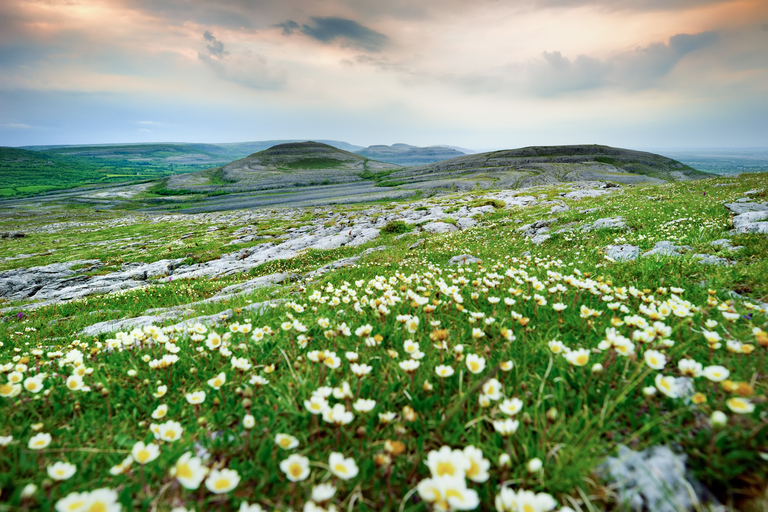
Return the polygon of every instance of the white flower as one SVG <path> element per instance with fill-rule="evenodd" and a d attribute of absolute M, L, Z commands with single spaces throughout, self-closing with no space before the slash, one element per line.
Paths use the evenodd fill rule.
<path fill-rule="evenodd" d="M 647 365 L 651 368 L 657 370 L 663 369 L 666 364 L 666 356 L 660 352 L 655 350 L 646 350 L 644 354 L 644 358 Z"/>
<path fill-rule="evenodd" d="M 735 413 L 742 414 L 747 414 L 753 412 L 755 408 L 754 404 L 748 400 L 744 398 L 738 397 L 734 397 L 727 400 L 726 404 L 731 411 Z"/>
<path fill-rule="evenodd" d="M 523 402 L 518 398 L 515 397 L 511 399 L 506 399 L 502 401 L 499 405 L 499 410 L 503 413 L 508 415 L 513 416 L 520 412 L 523 406 Z"/>
<path fill-rule="evenodd" d="M 726 379 L 730 376 L 729 370 L 722 366 L 714 365 L 713 366 L 709 366 L 703 369 L 703 375 L 709 380 L 715 382 L 720 382 Z"/>
<path fill-rule="evenodd" d="M 435 367 L 435 371 L 438 377 L 445 378 L 452 376 L 454 374 L 454 370 L 451 366 L 443 365 L 439 365 Z"/>
<path fill-rule="evenodd" d="M 493 425 L 495 430 L 501 435 L 505 437 L 515 433 L 519 427 L 519 423 L 517 420 L 507 419 L 505 420 L 493 421 Z"/>
<path fill-rule="evenodd" d="M 435 504 L 431 507 L 435 510 L 475 510 L 480 504 L 479 498 L 476 491 L 467 488 L 465 479 L 448 476 L 441 476 L 424 479 L 420 482 L 417 487 L 420 497 L 426 502 Z"/>
<path fill-rule="evenodd" d="M 233 490 L 239 483 L 240 477 L 236 470 L 228 469 L 224 469 L 220 470 L 212 469 L 205 481 L 206 488 L 211 492 L 215 494 L 222 494 Z"/>
<path fill-rule="evenodd" d="M 311 500 L 318 503 L 322 503 L 331 499 L 332 499 L 336 492 L 336 488 L 330 484 L 318 484 L 312 488 L 311 495 Z"/>
<path fill-rule="evenodd" d="M 226 383 L 226 375 L 224 372 L 220 372 L 217 376 L 207 381 L 208 385 L 212 387 L 213 389 L 218 390 Z"/>
<path fill-rule="evenodd" d="M 468 369 L 471 373 L 476 374 L 480 373 L 484 370 L 486 363 L 486 359 L 475 354 L 468 354 L 466 358 L 466 364 Z"/>
<path fill-rule="evenodd" d="M 670 376 L 664 376 L 661 374 L 657 374 L 655 380 L 655 384 L 657 389 L 667 396 L 671 398 L 678 398 L 680 395 L 680 388 L 679 384 L 675 378 Z"/>
<path fill-rule="evenodd" d="M 359 470 L 353 458 L 344 458 L 343 454 L 336 452 L 332 452 L 329 458 L 329 466 L 332 473 L 339 478 L 344 480 L 348 480 L 357 476 Z"/>
<path fill-rule="evenodd" d="M 160 453 L 159 447 L 154 442 L 147 445 L 139 440 L 133 447 L 131 453 L 132 456 L 135 461 L 143 465 L 156 459 Z"/>
<path fill-rule="evenodd" d="M 48 475 L 53 479 L 59 481 L 67 480 L 74 475 L 77 469 L 75 465 L 67 462 L 58 461 L 51 465 L 46 468 Z"/>
<path fill-rule="evenodd" d="M 168 409 L 168 405 L 163 404 L 161 405 L 160 405 L 155 409 L 151 415 L 152 419 L 160 419 L 164 418 L 167 414 Z"/>
<path fill-rule="evenodd" d="M 293 436 L 286 434 L 278 433 L 275 438 L 275 443 L 283 449 L 292 449 L 298 447 L 299 443 L 298 439 Z"/>
<path fill-rule="evenodd" d="M 171 476 L 176 478 L 183 487 L 190 490 L 194 490 L 199 488 L 200 484 L 206 476 L 209 470 L 204 466 L 200 457 L 193 456 L 192 452 L 185 452 L 171 469 Z"/>
<path fill-rule="evenodd" d="M 281 470 L 285 473 L 288 479 L 293 482 L 305 480 L 309 475 L 309 459 L 301 455 L 293 454 L 281 462 L 279 466 Z"/>
<path fill-rule="evenodd" d="M 490 467 L 490 463 L 487 459 L 483 458 L 483 454 L 482 450 L 471 445 L 469 445 L 463 449 L 465 457 L 469 463 L 469 467 L 465 472 L 466 478 L 477 483 L 485 482 L 489 477 L 488 471 Z"/>
<path fill-rule="evenodd" d="M 322 416 L 324 421 L 340 426 L 348 424 L 353 420 L 354 416 L 352 412 L 346 411 L 344 405 L 340 404 L 335 404 L 332 408 L 328 407 L 322 411 Z"/>
<path fill-rule="evenodd" d="M 29 440 L 28 444 L 28 448 L 34 450 L 38 450 L 46 448 L 50 444 L 52 440 L 52 436 L 47 433 L 39 433 L 34 436 Z"/>
<path fill-rule="evenodd" d="M 528 472 L 533 473 L 540 471 L 543 466 L 543 465 L 542 461 L 538 458 L 534 458 L 530 460 L 529 460 L 526 467 L 528 471 Z"/>
<path fill-rule="evenodd" d="M 310 413 L 315 415 L 323 413 L 323 411 L 330 407 L 326 399 L 319 395 L 312 395 L 309 400 L 304 400 L 304 406 Z"/>
<path fill-rule="evenodd" d="M 376 400 L 370 399 L 366 399 L 360 398 L 353 403 L 353 409 L 358 412 L 365 413 L 370 412 L 374 408 L 376 404 Z"/>
<path fill-rule="evenodd" d="M 716 428 L 720 428 L 726 425 L 728 421 L 727 415 L 721 411 L 717 410 L 712 413 L 710 420 L 712 426 Z"/>
<path fill-rule="evenodd" d="M 466 475 L 467 470 L 471 468 L 471 463 L 463 451 L 451 449 L 449 446 L 443 446 L 438 450 L 433 450 L 428 453 L 426 464 L 429 467 L 432 477 L 448 476 L 463 479 Z"/>
<path fill-rule="evenodd" d="M 499 400 L 502 396 L 502 385 L 496 378 L 491 378 L 483 384 L 482 389 L 483 392 L 489 399 L 494 401 Z"/>
<path fill-rule="evenodd" d="M 252 429 L 255 425 L 255 417 L 250 414 L 246 414 L 243 419 L 243 427 L 246 429 Z"/>
<path fill-rule="evenodd" d="M 170 420 L 158 426 L 158 438 L 164 441 L 169 442 L 174 442 L 180 439 L 183 433 L 183 429 L 180 424 L 181 423 L 171 420 Z"/>
<path fill-rule="evenodd" d="M 195 391 L 197 392 L 188 393 L 185 395 L 188 403 L 194 405 L 198 405 L 204 402 L 206 397 L 205 391 Z"/>

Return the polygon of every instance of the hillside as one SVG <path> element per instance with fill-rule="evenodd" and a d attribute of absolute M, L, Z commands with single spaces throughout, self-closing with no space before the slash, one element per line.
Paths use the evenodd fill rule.
<path fill-rule="evenodd" d="M 403 166 L 414 166 L 427 164 L 462 156 L 466 154 L 456 150 L 443 146 L 418 147 L 406 144 L 398 143 L 390 146 L 384 145 L 374 145 L 364 149 L 356 151 L 357 154 L 373 159 Z"/>
<path fill-rule="evenodd" d="M 58 188 L 66 188 L 79 185 L 86 182 L 100 182 L 108 178 L 107 174 L 100 172 L 95 165 L 83 165 L 76 160 L 68 157 L 37 152 L 18 148 L 0 147 L 0 195 L 4 197 L 37 193 Z"/>
<path fill-rule="evenodd" d="M 497 151 L 463 156 L 427 165 L 409 168 L 391 174 L 390 178 L 398 180 L 407 188 L 447 188 L 470 189 L 475 187 L 488 188 L 522 188 L 536 185 L 580 181 L 609 181 L 625 184 L 646 182 L 657 183 L 703 178 L 709 175 L 674 160 L 656 154 L 598 145 L 577 145 L 573 146 L 546 146 Z"/>
<path fill-rule="evenodd" d="M 360 181 L 362 173 L 374 173 L 396 169 L 398 166 L 377 161 L 322 143 L 310 141 L 280 144 L 227 164 L 222 167 L 184 175 L 179 175 L 168 179 L 166 187 L 170 190 L 207 191 L 222 191 L 265 190 L 284 187 L 294 187 L 337 184 Z"/>
<path fill-rule="evenodd" d="M 158 213 L 44 203 L 42 198 L 21 199 L 0 213 L 0 369 L 0 469 L 0 510 L 82 509 L 80 500 L 100 498 L 107 510 L 169 510 L 182 504 L 200 510 L 340 510 L 421 512 L 452 507 L 434 502 L 437 483 L 466 500 L 461 510 L 516 510 L 513 500 L 528 500 L 533 510 L 623 511 L 630 500 L 649 511 L 762 511 L 766 508 L 768 292 L 768 173 L 632 187 L 576 182 L 518 190 L 473 191 L 370 204 L 255 208 L 198 214 Z M 308 146 L 278 148 L 256 159 L 290 174 Z M 436 463 L 458 474 L 436 476 Z"/>

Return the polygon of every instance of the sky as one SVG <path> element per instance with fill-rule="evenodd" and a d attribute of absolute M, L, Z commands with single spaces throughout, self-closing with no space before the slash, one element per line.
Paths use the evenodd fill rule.
<path fill-rule="evenodd" d="M 402 142 L 422 146 L 444 144 L 474 149 L 513 148 L 533 145 L 598 144 L 632 148 L 768 147 L 768 0 L 755 0 L 386 0 L 0 0 L 0 146 L 142 142 L 230 142 L 283 139 L 332 139 L 363 146 Z"/>

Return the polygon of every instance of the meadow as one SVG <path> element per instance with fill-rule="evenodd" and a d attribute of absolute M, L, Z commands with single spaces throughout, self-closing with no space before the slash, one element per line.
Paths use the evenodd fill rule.
<path fill-rule="evenodd" d="M 410 510 L 587 511 L 626 508 L 615 488 L 599 476 L 598 465 L 623 445 L 635 450 L 664 445 L 687 455 L 689 469 L 727 510 L 765 510 L 768 485 L 768 416 L 766 392 L 768 238 L 759 234 L 733 234 L 725 204 L 746 196 L 765 202 L 768 179 L 763 173 L 661 185 L 626 187 L 611 195 L 568 202 L 570 210 L 558 214 L 553 227 L 621 215 L 628 230 L 565 231 L 536 246 L 515 228 L 551 216 L 548 205 L 492 209 L 472 229 L 440 235 L 386 233 L 360 247 L 306 252 L 293 259 L 267 262 L 249 272 L 217 279 L 175 280 L 163 275 L 149 287 L 29 310 L 20 302 L 8 302 L 0 338 L 0 510 L 358 510 Z M 36 252 L 31 258 L 0 261 L 0 270 L 88 257 L 100 258 L 109 270 L 126 262 L 184 256 L 195 262 L 217 258 L 242 226 L 213 216 L 171 221 L 115 211 L 92 212 L 62 206 L 60 211 L 15 210 L 0 219 L 1 230 L 27 229 L 27 238 L 0 241 L 0 259 Z M 382 244 L 387 248 L 367 255 L 359 264 L 216 304 L 190 306 L 191 316 L 222 314 L 219 323 L 151 326 L 85 338 L 79 331 L 97 321 L 140 316 L 152 308 L 180 306 L 210 297 L 230 284 L 286 270 L 303 275 L 327 263 Z M 318 216 L 349 224 L 365 205 L 276 212 L 273 221 L 255 227 L 278 234 Z M 614 261 L 605 255 L 607 245 L 632 243 L 647 251 L 662 239 L 693 248 L 683 256 Z M 451 207 L 487 201 L 487 191 L 406 201 L 382 208 Z M 734 265 L 708 266 L 696 262 L 693 253 L 724 255 Z M 743 248 L 732 253 L 710 245 L 722 237 Z M 553 199 L 561 186 L 520 191 Z M 481 260 L 461 265 L 447 263 L 461 253 Z M 72 226 L 44 230 L 57 215 Z M 142 244 L 124 247 L 133 237 Z"/>

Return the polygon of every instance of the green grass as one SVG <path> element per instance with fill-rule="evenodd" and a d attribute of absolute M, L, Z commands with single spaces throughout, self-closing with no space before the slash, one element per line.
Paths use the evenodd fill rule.
<path fill-rule="evenodd" d="M 731 241 L 745 249 L 726 256 L 737 264 L 730 267 L 704 267 L 689 255 L 716 252 L 709 242 L 729 236 L 728 213 L 721 205 L 739 198 L 744 191 L 768 185 L 766 175 L 628 188 L 604 197 L 571 202 L 552 229 L 574 221 L 581 224 L 603 217 L 624 216 L 632 231 L 563 232 L 536 246 L 514 228 L 548 216 L 550 205 L 497 209 L 483 216 L 475 229 L 427 238 L 416 250 L 408 249 L 414 238 L 395 239 L 404 223 L 390 222 L 381 237 L 363 246 L 304 252 L 294 259 L 270 261 L 244 274 L 215 279 L 161 280 L 149 288 L 65 303 L 5 319 L 0 365 L 26 363 L 24 377 L 46 372 L 45 392 L 0 399 L 0 436 L 13 435 L 13 442 L 0 450 L 0 508 L 20 509 L 22 488 L 29 483 L 39 486 L 31 506 L 47 509 L 69 493 L 114 488 L 125 510 L 166 510 L 181 504 L 198 510 L 238 508 L 244 500 L 274 510 L 302 509 L 316 483 L 333 483 L 337 490 L 332 502 L 338 509 L 427 511 L 414 489 L 431 474 L 425 460 L 442 446 L 479 448 L 490 466 L 487 483 L 466 482 L 482 503 L 478 510 L 491 510 L 502 481 L 514 488 L 550 493 L 558 503 L 579 510 L 610 509 L 618 504 L 593 470 L 622 443 L 636 449 L 664 444 L 678 446 L 688 455 L 690 470 L 731 510 L 743 510 L 768 484 L 762 453 L 768 452 L 766 413 L 766 350 L 752 329 L 768 330 L 767 317 L 752 306 L 756 300 L 768 301 L 768 240 L 764 235 L 735 235 Z M 25 239 L 0 241 L 0 269 L 80 258 L 98 258 L 116 269 L 123 262 L 187 256 L 190 262 L 203 262 L 248 245 L 226 246 L 239 223 L 211 233 L 198 220 L 127 224 L 124 212 L 64 211 L 14 213 L 14 219 L 0 218 L 0 230 L 15 230 L 22 220 L 29 229 L 54 222 L 77 221 L 93 224 L 56 233 L 34 232 Z M 233 310 L 233 317 L 212 329 L 230 334 L 228 355 L 212 349 L 186 331 L 165 331 L 180 359 L 167 369 L 152 370 L 146 362 L 169 353 L 164 342 L 154 344 L 143 330 L 134 345 L 112 350 L 114 333 L 86 339 L 77 332 L 96 321 L 139 316 L 151 308 L 181 306 L 213 296 L 225 286 L 275 272 L 304 273 L 382 243 L 388 248 L 320 278 L 267 289 L 225 303 L 193 306 L 195 316 Z M 648 397 L 642 389 L 656 388 L 655 376 L 682 377 L 677 365 L 683 358 L 730 369 L 730 382 L 751 384 L 754 413 L 734 414 L 726 403 L 737 394 L 700 376 L 692 384 L 707 400 L 697 405 L 657 392 Z M 185 452 L 206 449 L 205 466 L 236 469 L 241 482 L 228 494 L 183 489 L 168 472 Z M 309 413 L 303 405 L 320 386 L 342 387 L 346 381 L 353 397 L 328 399 L 354 412 L 352 423 L 338 428 Z M 645 251 L 662 239 L 693 247 L 687 256 L 616 263 L 603 258 L 607 244 L 633 243 Z M 518 431 L 507 439 L 497 433 L 492 423 L 505 417 L 494 400 L 485 408 L 480 402 L 480 386 L 493 376 L 508 397 L 522 400 Z M 669 332 L 644 343 L 634 339 L 635 355 L 626 358 L 612 349 L 596 350 L 611 326 L 631 341 L 635 336 L 632 315 L 663 323 Z M 255 223 L 257 233 L 278 232 L 339 212 L 360 214 L 364 206 L 300 210 Z M 159 443 L 160 457 L 142 466 L 135 462 L 127 474 L 111 475 L 108 469 L 123 460 L 138 441 Z M 68 390 L 64 382 L 76 367 L 48 354 L 81 350 L 90 392 Z M 309 479 L 292 484 L 279 466 L 293 452 L 311 460 Z M 354 459 L 360 473 L 348 481 L 330 475 L 327 464 L 332 451 Z M 587 365 L 575 366 L 549 348 L 550 340 L 590 351 Z M 180 440 L 156 441 L 149 424 L 175 420 L 184 428 Z M 60 482 L 50 481 L 45 468 L 59 459 L 77 465 L 75 476 Z M 412 375 L 398 365 L 408 359 L 406 339 L 418 343 L 423 356 Z M 333 351 L 341 360 L 336 370 L 310 361 L 311 350 Z M 650 350 L 660 350 L 668 359 L 662 371 L 648 367 L 643 356 Z M 37 431 L 51 433 L 53 442 L 40 452 L 26 446 Z M 688 313 L 656 318 L 644 308 L 670 304 Z M 446 263 L 457 254 L 477 255 L 483 262 L 459 268 Z M 373 369 L 360 380 L 352 372 L 348 351 Z M 377 400 L 374 410 L 366 415 L 350 409 L 357 397 Z M 52 248 L 57 252 L 24 260 L 1 261 L 5 257 Z M 291 434 L 300 444 L 289 451 L 274 442 L 278 433 Z M 485 358 L 485 369 L 475 375 L 466 365 L 470 353 Z M 728 425 L 714 429 L 708 420 L 715 409 L 728 414 Z M 244 309 L 250 304 L 275 299 L 286 301 L 257 313 Z M 724 346 L 710 350 L 702 329 L 718 332 Z M 185 393 L 205 389 L 207 397 L 199 407 L 186 402 Z M 123 241 L 96 247 L 88 243 L 126 238 L 143 245 L 120 250 Z M 729 352 L 725 344 L 735 340 L 753 347 L 751 354 Z M 253 368 L 243 372 L 232 367 L 232 355 L 248 359 Z M 434 371 L 437 364 L 451 365 L 456 374 L 441 380 Z M 228 381 L 218 391 L 207 383 L 223 370 Z M 534 457 L 544 462 L 541 471 L 531 475 L 524 466 Z M 387 441 L 403 442 L 403 453 L 387 455 Z M 430 198 L 430 205 L 451 206 L 456 196 Z M 384 425 L 377 416 L 386 410 L 397 414 L 398 420 Z M 369 324 L 379 344 L 354 330 Z M 168 406 L 166 418 L 151 418 L 160 403 Z M 271 333 L 256 342 L 252 334 L 267 325 Z M 447 351 L 435 348 L 436 338 L 446 335 Z M 246 413 L 254 416 L 254 429 L 242 426 Z M 410 327 L 400 315 L 417 316 L 419 323 Z M 166 396 L 154 398 L 159 384 L 169 387 Z M 264 386 L 250 383 L 255 374 L 269 380 Z M 509 468 L 498 464 L 503 453 L 512 459 Z M 413 204 L 393 203 L 387 214 Z M 598 212 L 583 215 L 578 209 L 600 207 Z M 722 309 L 738 313 L 732 321 L 723 316 Z M 732 300 L 730 290 L 741 292 L 746 299 Z M 307 327 L 303 334 L 294 330 L 294 320 Z M 567 306 L 560 314 L 552 308 L 556 302 Z M 584 319 L 582 305 L 596 313 Z M 235 327 L 251 323 L 248 334 Z M 509 372 L 499 365 L 512 360 Z"/>

